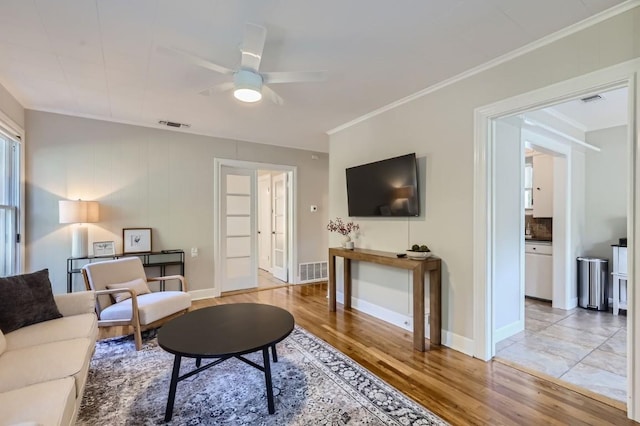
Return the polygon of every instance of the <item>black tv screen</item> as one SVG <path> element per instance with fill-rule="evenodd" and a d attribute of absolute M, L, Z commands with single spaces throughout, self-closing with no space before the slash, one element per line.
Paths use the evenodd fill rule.
<path fill-rule="evenodd" d="M 403 217 L 420 216 L 417 177 L 417 167 L 415 153 L 362 165 L 346 169 L 346 178 L 349 216 L 363 217 L 374 216 L 382 216 Z"/>

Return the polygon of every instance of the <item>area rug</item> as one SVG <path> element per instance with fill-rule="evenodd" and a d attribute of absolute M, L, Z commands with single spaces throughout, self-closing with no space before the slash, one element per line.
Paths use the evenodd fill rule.
<path fill-rule="evenodd" d="M 276 414 L 268 415 L 263 373 L 236 359 L 231 359 L 178 383 L 173 416 L 170 425 L 413 425 L 447 425 L 444 421 L 407 397 L 337 350 L 300 327 L 296 327 L 289 337 L 277 345 L 279 362 L 272 364 Z M 164 415 L 173 360 L 173 356 L 160 348 L 155 338 L 145 342 L 141 351 L 136 352 L 131 337 L 99 341 L 90 368 L 88 379 L 77 425 L 146 425 L 165 424 Z M 180 375 L 194 369 L 194 359 L 183 358 Z M 262 364 L 261 353 L 246 356 L 257 363 Z"/>

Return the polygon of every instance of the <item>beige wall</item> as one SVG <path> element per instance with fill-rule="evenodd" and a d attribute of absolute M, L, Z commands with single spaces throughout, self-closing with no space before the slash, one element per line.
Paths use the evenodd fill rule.
<path fill-rule="evenodd" d="M 608 258 L 612 262 L 612 253 L 611 244 L 618 243 L 619 237 L 627 237 L 627 207 L 628 173 L 627 126 L 620 126 L 586 133 L 586 142 L 601 148 L 600 152 L 587 150 L 585 162 L 585 233 L 583 242 L 586 255 Z"/>
<path fill-rule="evenodd" d="M 347 206 L 344 169 L 354 165 L 412 152 L 426 159 L 426 172 L 422 177 L 425 210 L 419 219 L 356 219 L 362 225 L 362 234 L 357 244 L 362 247 L 393 251 L 403 250 L 415 241 L 424 241 L 443 261 L 442 292 L 444 341 L 460 349 L 464 344 L 468 349 L 473 335 L 473 249 L 474 109 L 501 100 L 632 59 L 640 57 L 640 8 L 636 8 L 540 48 L 364 121 L 331 136 L 329 162 L 330 216 L 347 216 Z M 411 310 L 410 287 L 407 275 L 401 272 L 386 271 L 383 280 L 375 271 L 382 268 L 361 264 L 356 272 L 355 294 L 366 301 L 402 315 L 408 315 Z"/>
<path fill-rule="evenodd" d="M 298 166 L 298 262 L 320 261 L 326 258 L 327 236 L 325 225 L 327 198 L 328 154 L 195 135 L 27 110 L 26 116 L 27 133 L 26 168 L 27 193 L 26 210 L 27 271 L 49 267 L 55 292 L 64 292 L 66 277 L 66 259 L 71 253 L 71 227 L 58 224 L 58 200 L 82 198 L 101 201 L 101 222 L 89 225 L 89 241 L 114 240 L 118 251 L 122 248 L 122 227 L 153 227 L 153 250 L 181 248 L 188 252 L 193 247 L 199 248 L 199 257 L 191 258 L 187 252 L 186 275 L 192 290 L 212 289 L 214 285 L 213 236 L 213 175 L 214 157 L 221 158 Z M 310 204 L 320 205 L 320 213 L 310 213 Z M 319 160 L 311 159 L 313 153 Z"/>

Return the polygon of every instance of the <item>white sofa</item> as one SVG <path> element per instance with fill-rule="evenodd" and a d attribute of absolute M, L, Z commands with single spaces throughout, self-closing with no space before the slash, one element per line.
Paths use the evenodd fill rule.
<path fill-rule="evenodd" d="M 86 291 L 54 296 L 56 304 L 63 317 L 27 326 L 6 334 L 0 333 L 0 425 L 26 424 L 31 425 L 71 425 L 75 424 L 82 398 L 90 361 L 94 351 L 98 328 L 95 310 L 95 292 Z"/>

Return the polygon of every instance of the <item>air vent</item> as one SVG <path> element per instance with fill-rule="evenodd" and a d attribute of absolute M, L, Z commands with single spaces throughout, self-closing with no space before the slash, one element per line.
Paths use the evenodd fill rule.
<path fill-rule="evenodd" d="M 597 94 L 595 95 L 590 96 L 583 98 L 581 98 L 581 101 L 585 103 L 595 102 L 603 99 L 603 97 L 601 95 Z"/>
<path fill-rule="evenodd" d="M 304 283 L 318 281 L 326 281 L 328 277 L 328 261 L 317 262 L 303 263 L 299 264 L 299 275 L 300 283 Z"/>
<path fill-rule="evenodd" d="M 169 126 L 167 127 L 180 128 L 189 128 L 192 126 L 189 124 L 182 123 L 169 121 L 163 120 L 161 120 L 157 122 L 160 123 L 158 124 Z"/>

